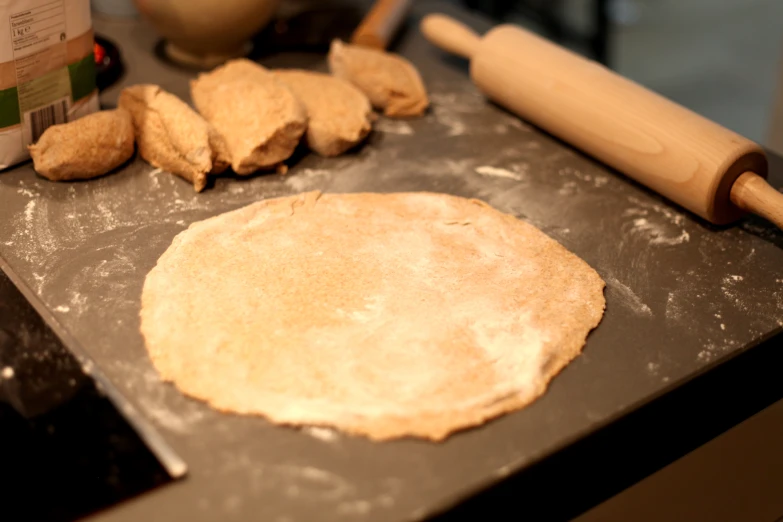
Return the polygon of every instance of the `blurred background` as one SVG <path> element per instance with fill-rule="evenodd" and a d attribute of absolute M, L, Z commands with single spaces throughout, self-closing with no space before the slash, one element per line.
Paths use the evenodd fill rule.
<path fill-rule="evenodd" d="M 783 56 L 783 0 L 452 0 L 496 18 L 534 29 L 571 48 L 605 63 L 618 72 L 711 119 L 749 138 L 783 152 L 783 100 Z"/>

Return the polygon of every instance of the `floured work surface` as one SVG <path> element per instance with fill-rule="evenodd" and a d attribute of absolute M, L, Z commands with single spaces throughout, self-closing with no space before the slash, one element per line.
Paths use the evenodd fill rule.
<path fill-rule="evenodd" d="M 52 183 L 35 176 L 29 165 L 0 175 L 0 255 L 47 308 L 56 322 L 73 336 L 132 403 L 156 425 L 189 466 L 189 479 L 99 515 L 100 520 L 158 520 L 163 516 L 194 520 L 278 520 L 404 520 L 432 513 L 591 432 L 596 425 L 640 403 L 723 358 L 731 356 L 780 330 L 783 319 L 783 234 L 755 218 L 731 229 L 713 229 L 630 182 L 613 174 L 485 102 L 470 84 L 466 73 L 410 32 L 398 49 L 419 67 L 432 94 L 432 109 L 422 120 L 377 122 L 375 132 L 356 153 L 328 160 L 308 155 L 287 174 L 218 180 L 216 186 L 197 195 L 186 181 L 137 161 L 120 173 L 84 183 Z M 310 190 L 329 192 L 433 191 L 478 198 L 537 226 L 594 267 L 606 282 L 607 312 L 600 326 L 589 338 L 583 353 L 553 381 L 548 392 L 530 407 L 437 444 L 407 440 L 377 443 L 324 430 L 298 430 L 273 426 L 259 418 L 223 415 L 159 382 L 142 346 L 138 315 L 143 279 L 177 234 L 193 222 L 273 196 L 282 196 Z M 130 62 L 139 64 L 125 82 L 155 82 L 187 100 L 187 75 L 145 56 L 156 40 L 139 25 L 102 23 L 95 30 L 115 36 Z M 263 62 L 270 67 L 325 67 L 320 57 L 279 56 Z M 773 168 L 772 185 L 783 188 L 781 173 Z M 105 100 L 112 103 L 119 91 L 112 89 Z M 416 3 L 418 15 L 432 3 Z"/>

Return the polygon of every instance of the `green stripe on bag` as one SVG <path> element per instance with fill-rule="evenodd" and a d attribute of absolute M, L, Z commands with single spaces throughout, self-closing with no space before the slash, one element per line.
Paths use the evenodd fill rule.
<path fill-rule="evenodd" d="M 96 88 L 96 67 L 93 53 L 90 53 L 88 56 L 68 66 L 71 84 L 72 97 L 74 102 L 86 97 L 90 95 Z"/>
<path fill-rule="evenodd" d="M 21 123 L 17 89 L 16 86 L 0 91 L 0 129 L 10 127 Z"/>

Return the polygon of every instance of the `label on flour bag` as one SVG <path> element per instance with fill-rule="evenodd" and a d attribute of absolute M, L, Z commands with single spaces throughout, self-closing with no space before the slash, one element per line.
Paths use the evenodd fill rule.
<path fill-rule="evenodd" d="M 67 122 L 97 110 L 98 105 L 89 0 L 0 0 L 0 15 L 7 24 L 7 30 L 0 33 L 0 170 L 30 157 L 26 147 L 36 142 L 49 126 Z"/>

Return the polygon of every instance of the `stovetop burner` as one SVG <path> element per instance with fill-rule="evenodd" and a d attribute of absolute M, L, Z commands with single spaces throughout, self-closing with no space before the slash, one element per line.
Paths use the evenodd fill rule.
<path fill-rule="evenodd" d="M 0 508 L 3 520 L 73 520 L 172 481 L 164 468 L 110 401 L 101 392 L 95 381 L 83 372 L 80 363 L 64 346 L 4 274 L 0 270 L 0 446 L 3 456 L 0 463 Z"/>

